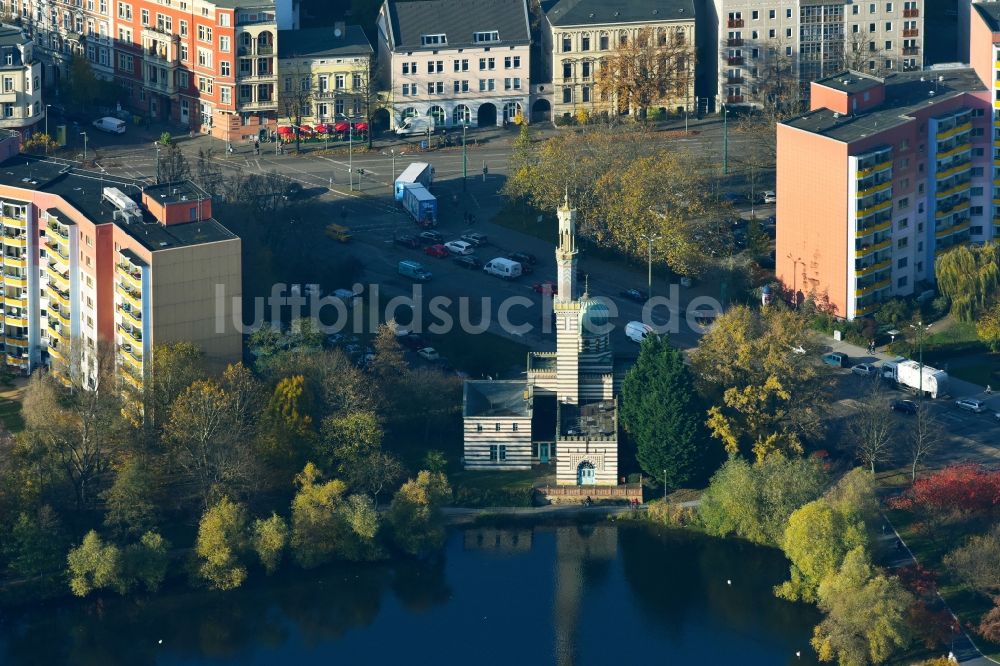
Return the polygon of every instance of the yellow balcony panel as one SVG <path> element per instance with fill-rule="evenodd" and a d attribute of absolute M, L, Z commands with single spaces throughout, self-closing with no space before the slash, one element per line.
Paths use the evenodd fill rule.
<path fill-rule="evenodd" d="M 124 382 L 128 384 L 133 388 L 140 391 L 143 390 L 143 382 L 133 374 L 130 371 L 120 372 L 120 375 L 124 381 Z"/>
<path fill-rule="evenodd" d="M 934 216 L 938 219 L 940 219 L 948 216 L 965 210 L 970 207 L 970 202 L 967 201 L 946 211 L 937 211 Z"/>
<path fill-rule="evenodd" d="M 967 142 L 960 144 L 949 150 L 936 153 L 936 159 L 946 159 L 960 153 L 967 151 L 971 151 L 971 143 Z"/>
<path fill-rule="evenodd" d="M 856 316 L 863 316 L 871 313 L 877 310 L 880 304 L 881 303 L 872 303 L 867 305 L 856 308 Z"/>
<path fill-rule="evenodd" d="M 27 220 L 25 219 L 4 216 L 0 216 L 0 222 L 4 226 L 15 229 L 26 230 L 27 228 Z"/>
<path fill-rule="evenodd" d="M 136 327 L 137 328 L 141 329 L 142 325 L 141 315 L 136 310 L 130 309 L 129 311 L 119 306 L 118 310 L 122 313 L 123 320 Z"/>
<path fill-rule="evenodd" d="M 141 294 L 135 293 L 126 288 L 123 284 L 119 284 L 116 288 L 117 293 L 122 297 L 123 301 L 127 303 L 132 307 L 141 312 Z"/>
<path fill-rule="evenodd" d="M 892 206 L 892 199 L 887 200 L 863 209 L 859 209 L 857 213 L 858 219 L 886 210 Z"/>
<path fill-rule="evenodd" d="M 970 131 L 972 127 L 971 121 L 961 124 L 951 129 L 936 134 L 936 138 L 940 141 L 945 140 L 952 136 L 959 134 L 966 131 Z"/>
<path fill-rule="evenodd" d="M 890 180 L 885 182 L 868 188 L 864 190 L 860 190 L 857 194 L 857 198 L 862 198 L 868 196 L 877 192 L 885 190 L 891 187 L 892 181 Z"/>
<path fill-rule="evenodd" d="M 57 303 L 60 307 L 60 309 L 64 309 L 68 312 L 70 308 L 70 302 L 66 295 L 53 288 L 50 288 L 46 290 L 50 303 Z"/>
<path fill-rule="evenodd" d="M 123 282 L 133 290 L 141 292 L 142 285 L 141 280 L 141 274 L 137 271 L 133 272 L 135 269 L 130 270 L 125 266 L 119 263 L 116 267 L 116 272 Z"/>
<path fill-rule="evenodd" d="M 936 198 L 940 199 L 971 189 L 971 181 L 966 181 L 966 182 L 958 184 L 946 190 L 941 190 L 936 193 Z"/>
<path fill-rule="evenodd" d="M 874 173 L 891 168 L 892 166 L 892 159 L 890 159 L 865 169 L 859 169 L 857 173 L 859 179 Z"/>
<path fill-rule="evenodd" d="M 69 309 L 60 307 L 58 308 L 52 308 L 51 303 L 49 312 L 55 311 L 57 317 L 60 322 L 65 326 L 69 326 L 71 319 L 71 314 Z"/>
<path fill-rule="evenodd" d="M 4 314 L 4 323 L 9 326 L 27 327 L 28 323 L 27 315 L 20 315 Z"/>
<path fill-rule="evenodd" d="M 863 229 L 858 229 L 855 236 L 859 238 L 892 228 L 891 227 L 892 223 L 890 220 L 874 226 Z"/>
<path fill-rule="evenodd" d="M 856 289 L 856 296 L 860 297 L 888 287 L 892 284 L 890 279 L 886 279 L 862 288 Z"/>
<path fill-rule="evenodd" d="M 856 269 L 856 275 L 860 277 L 864 276 L 887 269 L 891 266 L 891 260 L 886 260 L 861 269 Z"/>
<path fill-rule="evenodd" d="M 128 328 L 123 326 L 117 326 L 118 330 L 125 342 L 139 348 L 142 348 L 141 332 L 134 332 Z"/>
<path fill-rule="evenodd" d="M 22 338 L 5 336 L 4 339 L 5 345 L 23 348 L 27 348 L 29 346 L 29 342 L 26 338 Z"/>
<path fill-rule="evenodd" d="M 943 180 L 959 173 L 966 171 L 971 170 L 972 166 L 971 161 L 966 161 L 946 170 L 937 172 L 935 177 L 938 181 Z M 996 164 L 1000 165 L 1000 160 L 998 160 Z"/>
<path fill-rule="evenodd" d="M 27 247 L 27 238 L 25 235 L 17 236 L 2 235 L 2 243 L 7 246 L 22 249 Z"/>
<path fill-rule="evenodd" d="M 3 258 L 3 262 L 4 266 L 14 268 L 27 268 L 27 258 L 23 255 L 18 257 L 5 255 Z"/>
<path fill-rule="evenodd" d="M 28 281 L 26 276 L 5 275 L 3 277 L 4 286 L 11 286 L 26 289 L 28 285 Z"/>
<path fill-rule="evenodd" d="M 891 239 L 888 239 L 879 243 L 856 250 L 855 255 L 858 258 L 862 257 L 867 255 L 887 248 L 891 246 Z"/>
<path fill-rule="evenodd" d="M 141 357 L 136 356 L 134 352 L 125 351 L 124 348 L 120 348 L 119 355 L 123 360 L 125 364 L 133 369 L 138 371 L 141 376 L 142 373 L 143 365 Z"/>
<path fill-rule="evenodd" d="M 58 346 L 48 346 L 48 352 L 51 357 L 56 360 L 64 362 L 67 360 L 64 355 Z"/>
<path fill-rule="evenodd" d="M 7 358 L 7 365 L 15 367 L 21 369 L 28 369 L 29 365 L 29 359 L 26 357 L 15 357 L 8 355 Z"/>
<path fill-rule="evenodd" d="M 50 285 L 61 291 L 68 293 L 70 288 L 69 277 L 57 270 L 51 265 L 49 265 L 47 271 L 47 275 Z"/>

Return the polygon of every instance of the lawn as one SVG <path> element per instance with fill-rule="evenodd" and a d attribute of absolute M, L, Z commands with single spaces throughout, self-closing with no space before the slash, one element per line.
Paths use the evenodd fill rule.
<path fill-rule="evenodd" d="M 523 203 L 510 201 L 497 214 L 492 220 L 493 223 L 530 235 L 555 245 L 558 239 L 558 230 L 556 216 L 549 214 L 544 214 L 532 207 Z"/>
<path fill-rule="evenodd" d="M 10 399 L 5 397 L 0 397 L 0 421 L 9 432 L 18 432 L 24 429 L 24 422 L 21 411 L 22 407 L 19 401 Z"/>
<path fill-rule="evenodd" d="M 942 562 L 944 556 L 963 542 L 963 536 L 933 538 L 928 534 L 918 529 L 916 516 L 910 512 L 899 510 L 890 510 L 887 515 L 919 563 L 938 574 L 938 585 L 940 594 L 958 617 L 978 647 L 988 656 L 994 659 L 1000 659 L 1000 645 L 991 644 L 974 632 L 973 628 L 992 605 L 987 597 L 972 592 L 966 586 L 949 575 Z M 962 535 L 982 533 L 989 529 L 989 521 L 981 521 L 977 523 L 970 523 L 961 528 Z"/>

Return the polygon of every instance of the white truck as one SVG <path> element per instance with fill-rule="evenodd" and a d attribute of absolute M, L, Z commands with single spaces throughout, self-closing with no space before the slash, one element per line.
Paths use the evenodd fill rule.
<path fill-rule="evenodd" d="M 433 116 L 414 116 L 405 119 L 400 125 L 395 128 L 395 133 L 397 136 L 418 135 L 429 135 L 435 133 L 435 121 Z"/>
<path fill-rule="evenodd" d="M 916 393 L 922 391 L 933 399 L 943 396 L 947 393 L 948 383 L 948 376 L 946 372 L 934 368 L 925 364 L 921 367 L 918 362 L 900 357 L 892 361 L 885 361 L 882 365 L 882 377 L 893 381 L 899 386 L 904 387 Z"/>

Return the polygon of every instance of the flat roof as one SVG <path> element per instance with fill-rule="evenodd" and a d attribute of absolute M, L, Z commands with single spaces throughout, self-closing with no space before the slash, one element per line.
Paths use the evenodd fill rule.
<path fill-rule="evenodd" d="M 974 9 L 978 12 L 992 32 L 1000 32 L 1000 2 L 977 2 L 972 5 Z"/>
<path fill-rule="evenodd" d="M 464 385 L 464 397 L 463 401 L 465 417 L 486 417 L 493 416 L 516 417 L 530 417 L 532 408 L 531 399 L 524 399 L 528 389 L 527 382 L 523 380 L 467 380 Z"/>
<path fill-rule="evenodd" d="M 190 181 L 185 181 L 174 183 L 167 183 L 158 185 L 146 186 L 143 191 L 152 198 L 162 204 L 170 204 L 188 201 L 196 201 L 200 199 L 209 199 L 210 195 Z"/>
<path fill-rule="evenodd" d="M 883 84 L 885 79 L 863 73 L 846 70 L 833 75 L 817 80 L 816 83 L 832 89 L 851 94 L 856 94 L 874 88 Z"/>
<path fill-rule="evenodd" d="M 885 101 L 881 104 L 856 115 L 836 113 L 828 109 L 816 110 L 785 121 L 785 125 L 848 143 L 871 136 L 911 121 L 915 112 L 969 92 L 986 91 L 985 87 L 971 68 L 963 67 L 897 73 L 885 79 Z"/>
<path fill-rule="evenodd" d="M 630 23 L 650 23 L 660 21 L 695 20 L 695 8 L 693 0 L 559 0 L 551 1 L 543 3 L 543 9 L 548 20 L 553 26 L 608 25 Z"/>
<path fill-rule="evenodd" d="M 141 192 L 148 187 L 144 182 L 76 168 L 65 161 L 46 159 L 20 154 L 0 164 L 0 184 L 33 192 L 47 192 L 61 197 L 67 204 L 96 224 L 115 224 L 148 249 L 154 251 L 234 239 L 235 235 L 213 218 L 200 221 L 165 226 L 154 219 L 144 208 L 142 222 L 129 223 L 113 218 L 116 207 L 103 198 L 104 187 L 115 187 L 141 205 Z M 55 206 L 55 213 L 60 215 L 61 207 Z"/>
<path fill-rule="evenodd" d="M 601 400 L 597 401 L 584 402 L 577 405 L 558 402 L 559 415 L 559 430 L 558 435 L 563 436 L 591 437 L 597 439 L 604 439 L 608 437 L 617 435 L 616 416 L 616 410 L 617 406 L 615 400 Z"/>

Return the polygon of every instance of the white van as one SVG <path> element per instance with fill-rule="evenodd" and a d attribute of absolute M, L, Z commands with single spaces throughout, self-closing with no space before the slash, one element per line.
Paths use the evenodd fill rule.
<path fill-rule="evenodd" d="M 505 279 L 512 280 L 522 275 L 522 267 L 520 263 L 506 258 L 495 258 L 487 263 L 482 270 L 486 273 Z"/>
<path fill-rule="evenodd" d="M 655 335 L 655 331 L 649 326 L 639 321 L 629 321 L 625 328 L 625 333 L 628 338 L 640 344 L 647 336 Z"/>
<path fill-rule="evenodd" d="M 103 117 L 93 121 L 93 126 L 98 129 L 105 132 L 117 134 L 123 134 L 126 129 L 126 125 L 124 121 L 113 117 Z"/>
<path fill-rule="evenodd" d="M 396 127 L 395 134 L 399 136 L 426 134 L 433 134 L 435 130 L 435 119 L 431 116 L 413 116 L 404 120 L 402 124 Z"/>

